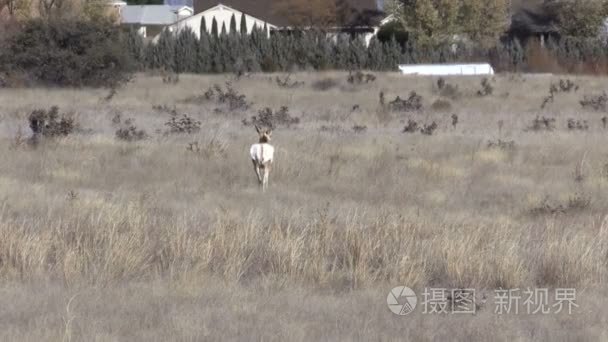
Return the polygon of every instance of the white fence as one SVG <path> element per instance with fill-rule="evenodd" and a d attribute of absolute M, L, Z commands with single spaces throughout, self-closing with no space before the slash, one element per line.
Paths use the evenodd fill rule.
<path fill-rule="evenodd" d="M 490 64 L 484 63 L 486 64 L 440 64 L 418 65 L 399 65 L 399 68 L 404 75 L 436 75 L 440 76 L 457 75 L 494 75 L 494 70 Z"/>

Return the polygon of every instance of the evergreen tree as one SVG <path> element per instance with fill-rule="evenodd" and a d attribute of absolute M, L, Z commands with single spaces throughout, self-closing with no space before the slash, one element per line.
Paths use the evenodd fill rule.
<path fill-rule="evenodd" d="M 225 22 L 223 22 L 222 25 L 220 37 L 222 37 L 226 36 L 227 32 L 225 24 Z"/>
<path fill-rule="evenodd" d="M 212 23 L 211 34 L 213 38 L 217 38 L 218 36 L 218 24 L 215 17 L 213 17 Z"/>
<path fill-rule="evenodd" d="M 211 56 L 211 70 L 216 73 L 220 73 L 224 72 L 224 66 L 222 52 L 222 39 L 215 38 L 211 42 L 211 50 L 210 48 Z"/>
<path fill-rule="evenodd" d="M 366 68 L 372 70 L 382 70 L 384 61 L 382 60 L 384 59 L 383 50 L 380 41 L 375 37 L 371 39 L 371 40 L 367 49 L 367 61 Z"/>
<path fill-rule="evenodd" d="M 246 16 L 244 13 L 242 14 L 241 15 L 240 28 L 240 32 L 242 35 L 246 35 L 247 33 Z"/>
<path fill-rule="evenodd" d="M 367 49 L 364 41 L 362 37 L 356 37 L 350 41 L 350 50 L 349 63 L 353 68 L 358 69 L 362 69 L 366 67 L 367 61 Z"/>
<path fill-rule="evenodd" d="M 402 50 L 400 45 L 399 45 L 396 40 L 394 36 L 390 42 L 385 44 L 385 63 L 384 70 L 396 70 L 401 59 L 402 54 Z"/>
<path fill-rule="evenodd" d="M 213 71 L 212 66 L 211 36 L 205 31 L 200 37 L 198 42 L 197 61 L 197 73 L 209 73 Z"/>
<path fill-rule="evenodd" d="M 207 26 L 205 17 L 203 16 L 202 15 L 200 27 L 199 38 L 201 37 L 208 32 L 207 30 Z"/>
<path fill-rule="evenodd" d="M 336 43 L 334 47 L 334 59 L 335 63 L 334 68 L 338 70 L 347 70 L 353 68 L 349 63 L 350 48 L 349 39 L 343 36 L 339 36 Z"/>
<path fill-rule="evenodd" d="M 233 12 L 233 14 L 230 21 L 230 34 L 236 34 L 237 32 L 237 27 L 235 14 Z"/>
<path fill-rule="evenodd" d="M 196 36 L 192 30 L 188 26 L 179 33 L 179 34 L 176 40 L 175 47 L 175 71 L 179 73 L 185 73 L 183 72 L 194 73 L 197 69 L 197 62 L 198 44 Z"/>
<path fill-rule="evenodd" d="M 132 58 L 134 62 L 134 67 L 136 70 L 140 70 L 146 67 L 146 53 L 143 38 L 139 35 L 135 29 L 130 28 L 127 33 L 125 44 L 127 50 L 129 54 Z"/>
<path fill-rule="evenodd" d="M 153 64 L 155 67 L 173 71 L 175 70 L 175 38 L 173 34 L 168 30 L 163 30 L 156 45 L 155 58 Z"/>

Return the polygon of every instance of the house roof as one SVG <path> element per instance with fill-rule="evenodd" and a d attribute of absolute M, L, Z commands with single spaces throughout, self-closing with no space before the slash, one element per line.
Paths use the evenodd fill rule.
<path fill-rule="evenodd" d="M 283 0 L 194 0 L 194 7 L 195 13 L 203 12 L 219 4 L 222 4 L 233 8 L 251 16 L 277 26 L 289 26 L 292 24 L 286 16 L 276 12 L 277 5 Z M 346 5 L 345 12 L 340 14 L 344 19 L 343 26 L 377 26 L 385 16 L 381 8 L 384 2 L 383 0 L 343 0 Z"/>
<path fill-rule="evenodd" d="M 169 25 L 181 19 L 177 13 L 184 9 L 188 9 L 192 14 L 193 10 L 191 8 L 184 6 L 154 5 L 136 5 L 132 6 L 124 6 L 121 10 L 121 22 L 124 24 L 160 25 Z"/>

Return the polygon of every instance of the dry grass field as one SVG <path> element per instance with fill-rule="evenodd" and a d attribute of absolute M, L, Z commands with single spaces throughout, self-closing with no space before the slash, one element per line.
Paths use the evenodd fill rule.
<path fill-rule="evenodd" d="M 164 83 L 159 76 L 140 75 L 108 101 L 108 90 L 74 89 L 0 89 L 0 341 L 137 341 L 262 340 L 266 341 L 355 340 L 466 341 L 583 341 L 608 339 L 608 132 L 601 121 L 608 113 L 578 104 L 585 96 L 601 95 L 608 85 L 608 78 L 569 77 L 580 88 L 556 93 L 553 101 L 540 109 L 551 85 L 561 78 L 550 76 L 500 75 L 491 79 L 492 95 L 479 96 L 480 78 L 446 78 L 447 84 L 459 87 L 448 105 L 433 104 L 441 97 L 436 78 L 409 78 L 394 74 L 378 74 L 375 82 L 357 85 L 349 84 L 345 73 L 292 74 L 291 79 L 305 83 L 297 88 L 280 87 L 271 75 L 252 75 L 235 81 L 234 76 L 182 76 L 177 84 Z M 407 316 L 392 315 L 385 300 L 390 289 L 405 284 L 421 294 L 424 288 L 475 288 L 479 307 L 475 315 L 423 314 L 419 309 Z M 494 289 L 535 288 L 576 288 L 578 308 L 571 314 L 494 314 Z M 276 110 L 285 105 L 300 123 L 275 128 L 272 142 L 276 150 L 269 191 L 260 193 L 248 154 L 250 144 L 258 141 L 254 128 L 243 124 L 265 106 Z M 78 128 L 67 137 L 42 139 L 34 146 L 27 116 L 34 110 L 54 106 L 73 117 Z M 231 110 L 214 99 L 183 102 L 227 81 L 252 104 L 248 110 Z M 171 108 L 201 122 L 201 130 L 193 133 L 168 133 Z M 399 96 L 406 99 L 411 90 L 422 96 L 422 111 L 392 111 L 387 103 Z M 148 137 L 134 142 L 116 138 L 116 132 L 127 118 Z M 438 123 L 431 135 L 402 132 L 410 119 L 422 126 Z M 320 79 L 333 79 L 328 90 L 317 90 Z M 536 117 L 556 118 L 554 123 L 532 123 Z M 385 107 L 379 102 L 379 93 L 384 92 Z"/>

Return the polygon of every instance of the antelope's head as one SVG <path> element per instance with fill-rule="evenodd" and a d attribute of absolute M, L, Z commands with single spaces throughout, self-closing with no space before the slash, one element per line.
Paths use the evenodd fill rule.
<path fill-rule="evenodd" d="M 263 129 L 265 130 L 260 129 L 257 125 L 255 127 L 257 132 L 259 135 L 259 142 L 262 143 L 266 143 L 270 142 L 272 134 L 272 130 L 270 129 Z"/>

